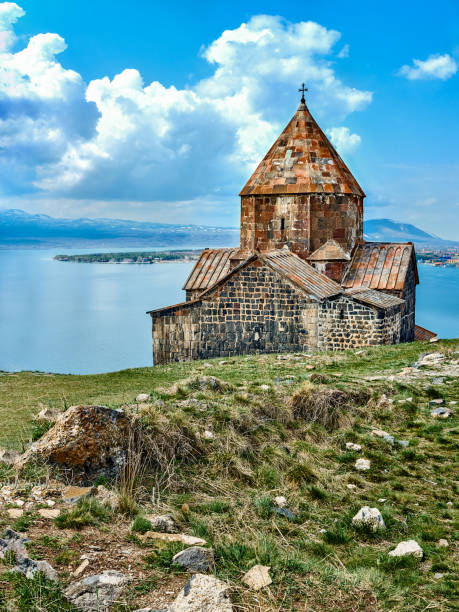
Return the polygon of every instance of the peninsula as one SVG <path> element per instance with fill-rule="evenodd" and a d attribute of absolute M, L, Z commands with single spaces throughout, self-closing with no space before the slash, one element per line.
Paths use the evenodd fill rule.
<path fill-rule="evenodd" d="M 201 250 L 166 250 L 168 251 L 134 252 L 116 252 L 70 255 L 56 255 L 54 259 L 60 261 L 82 263 L 97 263 L 120 264 L 136 264 L 175 263 L 183 263 L 196 261 L 201 253 Z"/>

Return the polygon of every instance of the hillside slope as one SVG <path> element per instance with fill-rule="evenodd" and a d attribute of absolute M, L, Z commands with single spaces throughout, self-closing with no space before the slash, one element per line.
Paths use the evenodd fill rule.
<path fill-rule="evenodd" d="M 35 558 L 47 559 L 59 573 L 62 586 L 76 579 L 71 576 L 85 554 L 90 561 L 79 578 L 110 568 L 132 576 L 115 611 L 168 607 L 187 581 L 187 574 L 171 560 L 173 555 L 188 545 L 166 543 L 141 535 L 152 526 L 145 518 L 154 513 L 173 515 L 178 531 L 201 538 L 215 551 L 215 575 L 229 584 L 234 611 L 356 611 L 453 609 L 457 570 L 455 563 L 456 460 L 459 340 L 310 355 L 263 355 L 146 368 L 96 376 L 71 376 L 30 373 L 0 375 L 0 444 L 19 445 L 21 439 L 42 434 L 31 419 L 41 403 L 59 409 L 74 404 L 100 404 L 123 409 L 143 423 L 154 437 L 156 449 L 176 449 L 162 467 L 137 475 L 136 486 L 119 500 L 121 512 L 81 505 L 71 510 L 55 496 L 61 515 L 55 522 L 41 517 L 34 503 L 16 522 L 7 515 L 7 504 L 0 508 L 0 524 L 25 531 Z M 0 589 L 5 590 L 4 602 L 14 600 L 18 609 L 71 610 L 54 588 L 47 607 L 35 608 L 37 584 L 9 576 L 10 562 L 0 566 Z M 25 480 L 15 483 L 14 469 L 0 465 L 0 485 L 16 486 L 26 503 L 33 483 L 57 490 L 65 485 L 40 465 L 22 475 Z M 380 509 L 386 528 L 377 531 L 353 525 L 352 518 L 363 505 Z M 273 584 L 255 592 L 241 580 L 254 564 L 268 565 Z M 424 551 L 424 558 L 392 558 L 388 555 L 401 541 L 415 539 Z M 455 412 L 445 419 L 434 418 L 430 411 L 441 405 Z M 354 465 L 361 457 L 370 460 L 370 470 L 358 471 Z M 134 397 L 141 392 L 150 394 L 150 399 L 137 404 Z M 360 451 L 347 448 L 349 442 L 362 446 Z M 118 482 L 104 482 L 117 492 Z M 41 605 L 46 594 L 41 585 Z M 286 497 L 280 506 L 275 498 Z"/>

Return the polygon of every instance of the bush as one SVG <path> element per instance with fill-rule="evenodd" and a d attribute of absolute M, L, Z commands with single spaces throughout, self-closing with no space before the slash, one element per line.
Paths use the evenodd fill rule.
<path fill-rule="evenodd" d="M 148 531 L 152 530 L 152 526 L 151 522 L 147 519 L 139 515 L 137 516 L 136 516 L 131 526 L 131 531 L 137 532 L 143 534 L 147 532 Z"/>
<path fill-rule="evenodd" d="M 76 506 L 69 510 L 64 512 L 54 520 L 56 526 L 61 529 L 68 528 L 78 529 L 89 525 L 96 526 L 101 522 L 108 522 L 112 516 L 112 510 L 107 506 L 103 505 L 96 500 L 87 498 L 79 501 Z"/>
<path fill-rule="evenodd" d="M 311 423 L 318 423 L 328 430 L 332 430 L 338 427 L 340 417 L 349 406 L 350 396 L 346 393 L 342 391 L 322 386 L 315 386 L 308 382 L 298 389 L 293 395 L 291 399 L 291 406 L 294 418 L 299 419 L 303 419 Z"/>

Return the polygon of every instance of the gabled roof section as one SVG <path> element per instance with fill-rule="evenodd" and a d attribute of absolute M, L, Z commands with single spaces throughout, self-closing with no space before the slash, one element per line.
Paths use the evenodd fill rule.
<path fill-rule="evenodd" d="M 406 301 L 393 295 L 384 293 L 384 292 L 366 288 L 365 286 L 360 288 L 346 289 L 345 294 L 360 302 L 379 308 L 386 309 L 401 305 Z"/>
<path fill-rule="evenodd" d="M 416 341 L 425 341 L 430 340 L 437 337 L 437 334 L 418 325 L 415 325 L 414 333 L 414 337 Z"/>
<path fill-rule="evenodd" d="M 391 243 L 367 242 L 357 246 L 350 266 L 345 276 L 342 284 L 344 288 L 363 287 L 380 290 L 403 290 L 410 264 L 413 261 L 416 280 L 416 284 L 419 282 L 415 257 L 414 247 L 412 243 Z"/>
<path fill-rule="evenodd" d="M 309 264 L 295 254 L 287 250 L 273 251 L 260 255 L 260 259 L 270 267 L 288 279 L 300 288 L 319 299 L 324 299 L 342 293 L 342 288 L 335 282 L 323 274 L 319 272 Z"/>
<path fill-rule="evenodd" d="M 261 162 L 242 190 L 240 195 L 258 195 L 310 193 L 327 193 L 365 195 L 356 180 L 310 113 L 305 103 L 301 102 L 296 113 Z"/>
<path fill-rule="evenodd" d="M 339 261 L 349 261 L 351 258 L 349 253 L 345 251 L 339 243 L 332 239 L 325 243 L 315 251 L 308 257 L 307 256 L 308 261 L 316 261 L 318 262 L 338 260 Z"/>
<path fill-rule="evenodd" d="M 207 249 L 202 252 L 200 257 L 189 276 L 183 287 L 184 290 L 199 290 L 203 291 L 214 284 L 229 272 L 230 268 L 230 257 L 239 249 L 235 248 L 223 248 L 221 249 Z"/>

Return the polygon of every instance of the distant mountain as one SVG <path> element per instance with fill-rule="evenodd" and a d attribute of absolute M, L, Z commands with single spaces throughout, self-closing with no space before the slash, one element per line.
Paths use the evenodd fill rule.
<path fill-rule="evenodd" d="M 0 248 L 91 247 L 151 247 L 236 246 L 239 241 L 239 229 L 198 225 L 178 225 L 103 218 L 91 219 L 87 218 L 73 219 L 55 218 L 42 214 L 32 214 L 16 209 L 0 210 Z M 413 225 L 386 219 L 375 219 L 364 222 L 364 238 L 368 241 L 396 241 L 401 242 L 412 241 L 419 245 L 446 246 L 458 244 L 452 241 L 447 241 L 426 232 Z"/>
<path fill-rule="evenodd" d="M 235 246 L 239 240 L 239 228 L 212 227 L 197 225 L 178 225 L 103 218 L 92 219 L 86 218 L 73 219 L 55 218 L 42 214 L 32 214 L 16 209 L 0 210 L 0 248 L 16 248 L 73 247 L 109 247 L 130 246 L 135 247 L 188 246 Z"/>

